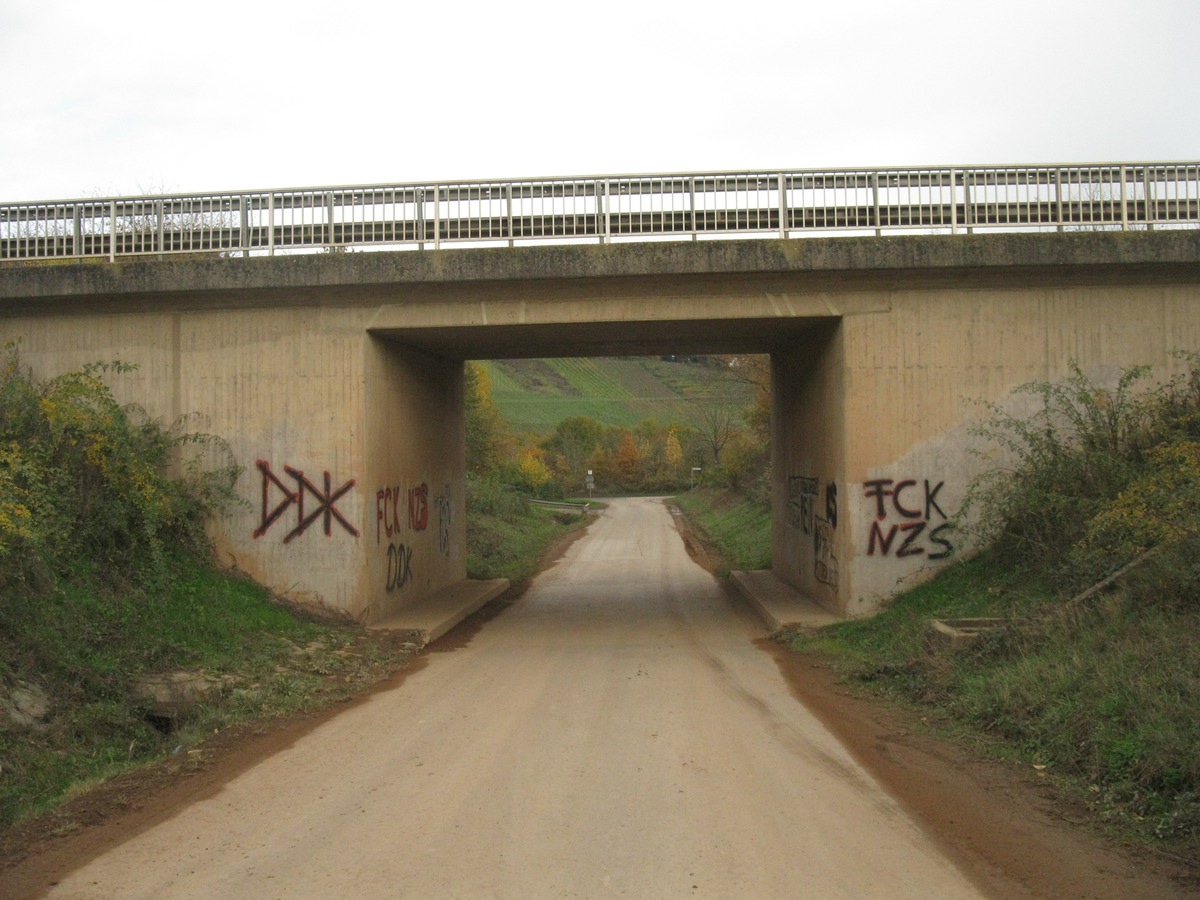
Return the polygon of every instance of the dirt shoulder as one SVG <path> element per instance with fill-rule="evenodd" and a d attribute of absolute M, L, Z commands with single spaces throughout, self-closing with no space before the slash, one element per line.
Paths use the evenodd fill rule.
<path fill-rule="evenodd" d="M 919 712 L 855 694 L 820 657 L 795 653 L 768 638 L 758 644 L 774 658 L 794 694 L 846 745 L 853 755 L 902 802 L 987 893 L 996 897 L 1015 896 L 1015 890 L 1039 898 L 1109 898 L 1123 900 L 1200 896 L 1200 870 L 1142 848 L 1123 847 L 1089 829 L 1082 810 L 1075 810 L 1037 770 L 989 759 L 934 732 Z"/>

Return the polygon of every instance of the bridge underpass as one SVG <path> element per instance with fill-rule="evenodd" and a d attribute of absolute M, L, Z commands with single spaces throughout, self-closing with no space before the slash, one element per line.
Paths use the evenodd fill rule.
<path fill-rule="evenodd" d="M 44 377 L 93 360 L 121 359 L 141 367 L 112 384 L 119 397 L 166 421 L 194 412 L 227 441 L 244 471 L 236 487 L 247 506 L 214 528 L 219 557 L 295 599 L 329 605 L 376 622 L 436 596 L 474 590 L 465 578 L 463 360 L 476 358 L 769 352 L 773 362 L 773 571 L 783 582 L 839 615 L 867 615 L 897 588 L 957 558 L 964 549 L 948 524 L 980 462 L 969 453 L 969 426 L 983 402 L 1008 402 L 1014 388 L 1028 380 L 1064 376 L 1073 360 L 1101 379 L 1115 378 L 1122 367 L 1148 362 L 1169 375 L 1172 349 L 1200 347 L 1200 241 L 1196 232 L 997 235 L 552 247 L 237 259 L 194 257 L 109 263 L 0 266 L 0 326 L 5 338 L 21 337 L 23 357 Z"/>

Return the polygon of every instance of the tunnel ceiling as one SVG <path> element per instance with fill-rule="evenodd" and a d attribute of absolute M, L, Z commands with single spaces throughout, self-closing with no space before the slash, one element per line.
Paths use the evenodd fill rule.
<path fill-rule="evenodd" d="M 456 359 L 509 359 L 577 356 L 631 356 L 734 353 L 768 353 L 829 320 L 825 318 L 774 318 L 680 321 L 622 321 L 616 322 L 372 329 L 372 334 L 440 356 Z"/>

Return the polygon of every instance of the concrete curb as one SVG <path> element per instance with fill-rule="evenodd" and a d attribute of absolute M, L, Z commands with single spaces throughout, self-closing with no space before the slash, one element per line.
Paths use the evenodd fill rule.
<path fill-rule="evenodd" d="M 841 621 L 842 617 L 824 608 L 792 586 L 785 582 L 771 570 L 731 572 L 730 579 L 740 592 L 750 603 L 773 633 L 785 628 L 818 628 Z"/>
<path fill-rule="evenodd" d="M 398 611 L 385 619 L 369 625 L 371 629 L 412 631 L 418 633 L 420 646 L 425 646 L 441 637 L 462 621 L 508 589 L 510 580 L 501 578 L 488 580 L 464 580 L 448 587 L 425 599 Z"/>

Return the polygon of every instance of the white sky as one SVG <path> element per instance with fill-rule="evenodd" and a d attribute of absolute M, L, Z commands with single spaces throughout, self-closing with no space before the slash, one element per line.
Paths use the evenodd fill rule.
<path fill-rule="evenodd" d="M 299 187 L 474 178 L 854 166 L 1191 160 L 1200 158 L 1200 0 L 785 0 L 740 0 L 723 4 L 614 0 L 591 3 L 254 0 L 0 0 L 0 201 L 179 191 Z"/>

